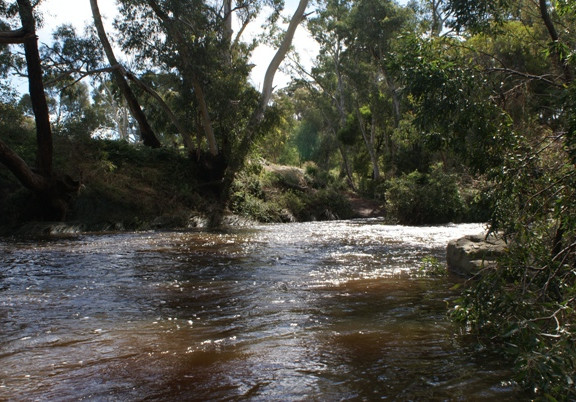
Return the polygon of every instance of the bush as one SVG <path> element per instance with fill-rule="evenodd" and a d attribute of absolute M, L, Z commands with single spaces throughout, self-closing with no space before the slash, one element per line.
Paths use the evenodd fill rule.
<path fill-rule="evenodd" d="M 386 196 L 388 212 L 394 216 L 400 223 L 412 225 L 431 224 L 439 224 L 460 220 L 464 208 L 455 176 L 445 173 L 441 163 L 433 166 L 428 174 L 415 171 L 409 174 L 390 180 Z"/>
<path fill-rule="evenodd" d="M 238 214 L 261 222 L 276 222 L 281 221 L 281 211 L 278 205 L 264 200 L 248 193 L 237 192 L 232 195 L 231 206 L 233 211 Z"/>
<path fill-rule="evenodd" d="M 462 191 L 462 196 L 465 207 L 465 210 L 463 214 L 463 219 L 467 222 L 489 222 L 491 218 L 494 207 L 495 197 L 494 190 L 491 188 L 484 187 L 482 188 L 464 188 Z"/>
<path fill-rule="evenodd" d="M 272 170 L 263 170 L 245 169 L 238 177 L 234 185 L 234 191 L 231 201 L 231 209 L 236 213 L 262 222 L 305 221 L 343 219 L 352 218 L 352 209 L 347 197 L 339 191 L 339 182 L 328 172 L 322 170 L 312 163 L 307 163 L 304 171 L 295 167 L 277 166 Z"/>
<path fill-rule="evenodd" d="M 336 190 L 330 189 L 323 189 L 311 194 L 307 201 L 307 209 L 311 215 L 312 220 L 346 219 L 352 217 L 352 208 L 347 198 Z"/>
<path fill-rule="evenodd" d="M 248 164 L 238 177 L 234 184 L 234 190 L 230 202 L 230 206 L 233 212 L 242 216 L 254 219 L 261 222 L 272 222 L 280 220 L 280 207 L 273 201 L 269 200 L 265 191 L 263 182 L 272 182 L 275 180 L 268 174 L 262 174 L 262 169 L 259 169 L 252 164 Z"/>
<path fill-rule="evenodd" d="M 440 263 L 437 258 L 430 256 L 423 258 L 420 266 L 418 270 L 418 276 L 425 277 L 443 277 L 448 275 L 448 271 L 445 264 Z"/>
<path fill-rule="evenodd" d="M 330 187 L 337 187 L 337 180 L 331 172 L 325 170 L 320 168 L 313 162 L 306 162 L 304 165 L 304 169 L 307 179 L 310 183 L 313 188 L 318 189 L 324 189 Z"/>
<path fill-rule="evenodd" d="M 514 367 L 517 381 L 540 400 L 576 400 L 576 332 L 573 327 L 576 320 L 576 167 L 560 143 L 555 143 L 555 137 L 549 136 L 544 143 L 540 138 L 536 147 L 527 139 L 519 138 L 518 143 L 508 156 L 506 165 L 500 169 L 495 177 L 496 186 L 492 228 L 500 231 L 512 240 L 508 254 L 498 261 L 498 269 L 484 271 L 469 283 L 453 312 L 455 318 L 465 323 L 467 328 L 482 342 L 504 352 L 515 362 Z M 537 154 L 532 149 L 540 150 Z"/>

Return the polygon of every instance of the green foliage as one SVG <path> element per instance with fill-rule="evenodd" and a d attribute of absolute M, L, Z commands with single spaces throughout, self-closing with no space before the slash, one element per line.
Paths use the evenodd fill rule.
<path fill-rule="evenodd" d="M 490 87 L 476 66 L 471 66 L 466 62 L 465 55 L 454 39 L 434 38 L 426 39 L 408 36 L 396 50 L 392 67 L 402 73 L 402 81 L 406 84 L 413 111 L 413 123 L 421 134 L 421 145 L 429 152 L 452 152 L 465 164 L 477 171 L 482 172 L 502 162 L 501 154 L 510 143 L 511 131 L 511 123 L 509 115 L 491 101 Z"/>
<path fill-rule="evenodd" d="M 332 173 L 320 168 L 320 167 L 313 162 L 307 162 L 304 166 L 305 174 L 309 181 L 311 186 L 316 189 L 332 188 L 336 190 L 340 189 L 338 180 Z"/>
<path fill-rule="evenodd" d="M 576 3 L 572 0 L 552 0 L 552 4 L 560 15 L 565 17 L 568 16 L 568 17 L 576 15 Z"/>
<path fill-rule="evenodd" d="M 466 44 L 475 63 L 483 68 L 483 85 L 496 95 L 485 110 L 474 108 L 475 117 L 458 112 L 474 125 L 484 120 L 478 133 L 504 140 L 500 143 L 491 141 L 476 141 L 479 156 L 490 156 L 487 172 L 492 185 L 487 197 L 478 198 L 478 206 L 491 211 L 490 218 L 492 229 L 505 235 L 510 241 L 509 252 L 498 263 L 498 268 L 483 270 L 469 285 L 453 312 L 455 318 L 466 323 L 468 329 L 483 343 L 506 353 L 514 362 L 517 381 L 540 400 L 572 400 L 576 397 L 574 311 L 576 296 L 576 203 L 576 170 L 572 124 L 574 116 L 572 82 L 573 66 L 566 64 L 575 39 L 570 31 L 574 26 L 574 16 L 569 14 L 572 2 L 554 1 L 555 9 L 547 2 L 523 2 L 471 0 L 451 0 L 448 5 L 455 18 L 453 25 L 459 28 L 469 28 Z M 551 31 L 560 27 L 565 31 L 550 45 Z M 482 87 L 472 94 L 482 93 Z"/>
<path fill-rule="evenodd" d="M 337 135 L 338 139 L 342 144 L 347 145 L 354 145 L 361 137 L 361 135 L 358 124 L 358 120 L 355 114 L 351 114 L 347 116 L 346 124 L 338 131 Z"/>
<path fill-rule="evenodd" d="M 534 271 L 520 265 L 522 261 L 509 261 L 498 270 L 484 273 L 481 278 L 465 291 L 463 296 L 452 312 L 453 317 L 466 323 L 471 330 L 492 347 L 496 347 L 515 361 L 516 378 L 522 385 L 542 398 L 555 398 L 559 400 L 571 400 L 576 396 L 575 379 L 576 350 L 574 346 L 576 339 L 572 326 L 575 318 L 573 306 L 573 299 L 576 293 L 573 283 L 561 290 L 562 294 L 568 300 L 550 299 L 543 291 L 550 276 L 549 271 L 537 278 Z M 561 272 L 554 268 L 559 275 L 574 276 L 567 271 Z M 512 250 L 512 254 L 527 254 L 522 250 Z"/>
<path fill-rule="evenodd" d="M 270 203 L 263 199 L 259 198 L 248 192 L 243 191 L 243 189 L 237 189 L 234 193 L 231 200 L 231 207 L 234 212 L 242 216 L 250 218 L 260 222 L 278 222 L 282 221 L 282 212 L 277 205 Z"/>
<path fill-rule="evenodd" d="M 294 192 L 287 193 L 283 203 L 290 212 L 300 221 L 332 220 L 337 219 L 346 219 L 352 217 L 352 210 L 349 202 L 345 196 L 339 191 L 329 188 L 302 194 Z"/>
<path fill-rule="evenodd" d="M 575 334 L 573 329 L 576 294 L 576 168 L 557 139 L 546 137 L 537 139 L 518 136 L 518 140 L 498 175 L 496 207 L 492 222 L 494 230 L 499 229 L 511 239 L 510 252 L 499 263 L 499 269 L 485 272 L 467 290 L 454 312 L 455 317 L 466 322 L 482 339 L 496 341 L 499 348 L 504 349 L 516 362 L 515 368 L 519 382 L 542 398 L 554 398 L 567 401 L 576 397 L 574 368 L 576 363 Z"/>
<path fill-rule="evenodd" d="M 447 276 L 448 272 L 445 264 L 440 263 L 437 258 L 429 256 L 422 259 L 421 265 L 418 270 L 418 275 L 428 277 L 440 277 Z"/>
<path fill-rule="evenodd" d="M 493 21 L 501 22 L 507 17 L 513 2 L 509 0 L 448 0 L 448 8 L 453 14 L 452 26 L 460 30 L 466 28 L 476 31 L 488 29 Z"/>
<path fill-rule="evenodd" d="M 493 216 L 494 206 L 495 200 L 497 196 L 494 192 L 494 189 L 487 184 L 484 180 L 480 180 L 476 183 L 472 184 L 460 184 L 460 191 L 464 206 L 463 221 L 468 222 L 489 222 Z"/>
<path fill-rule="evenodd" d="M 276 161 L 277 163 L 285 165 L 295 166 L 299 164 L 300 160 L 298 151 L 296 147 L 290 142 L 285 145 L 285 146 Z"/>
<path fill-rule="evenodd" d="M 244 170 L 235 184 L 232 200 L 232 210 L 236 213 L 263 222 L 280 222 L 293 220 L 302 221 L 343 219 L 350 218 L 352 214 L 350 203 L 342 191 L 338 180 L 328 173 L 320 170 L 315 164 L 306 164 L 306 174 L 298 168 L 283 167 L 269 168 L 256 171 L 250 168 Z"/>
<path fill-rule="evenodd" d="M 432 167 L 430 173 L 423 173 L 416 171 L 391 180 L 386 195 L 388 212 L 403 224 L 417 225 L 426 224 L 437 224 L 458 221 L 461 217 L 463 206 L 455 176 L 445 173 L 440 163 Z"/>
<path fill-rule="evenodd" d="M 301 161 L 307 161 L 311 160 L 317 151 L 319 142 L 318 133 L 318 128 L 311 120 L 306 120 L 298 126 L 294 135 L 294 141 Z"/>

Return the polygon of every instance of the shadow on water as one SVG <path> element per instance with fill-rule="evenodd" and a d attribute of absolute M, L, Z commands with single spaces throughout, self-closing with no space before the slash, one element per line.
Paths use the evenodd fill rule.
<path fill-rule="evenodd" d="M 459 329 L 446 319 L 447 305 L 457 295 L 450 289 L 457 279 L 419 278 L 413 274 L 423 256 L 432 254 L 441 258 L 448 238 L 481 231 L 478 224 L 423 228 L 385 226 L 376 221 L 341 222 L 273 225 L 224 233 L 186 232 L 91 235 L 71 239 L 37 242 L 7 241 L 0 244 L 0 399 L 76 400 L 80 399 L 161 400 L 223 400 L 227 399 L 284 400 L 490 400 L 516 400 L 523 395 L 509 383 L 510 373 L 497 358 L 480 355 L 458 335 Z"/>

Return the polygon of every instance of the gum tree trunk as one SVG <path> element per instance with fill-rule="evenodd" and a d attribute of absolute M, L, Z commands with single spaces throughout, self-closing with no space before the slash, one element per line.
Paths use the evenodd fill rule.
<path fill-rule="evenodd" d="M 37 218 L 56 220 L 62 220 L 65 216 L 70 198 L 79 189 L 79 183 L 68 177 L 58 177 L 53 174 L 52 166 L 53 156 L 53 140 L 49 117 L 49 111 L 45 95 L 40 57 L 37 44 L 36 25 L 33 13 L 33 8 L 29 0 L 18 0 L 18 9 L 22 25 L 21 29 L 0 34 L 0 42 L 10 44 L 23 44 L 28 73 L 29 91 L 36 124 L 37 151 L 36 156 L 36 164 L 34 168 L 30 166 L 15 152 L 7 146 L 4 142 L 0 141 L 0 163 L 4 164 L 16 177 L 22 184 L 36 195 L 38 212 L 30 214 Z"/>
<path fill-rule="evenodd" d="M 140 129 L 140 134 L 144 145 L 154 148 L 159 148 L 161 144 L 150 125 L 146 117 L 143 112 L 137 99 L 120 69 L 113 69 L 112 74 L 114 79 L 126 101 L 131 114 L 137 122 Z M 115 66 L 119 65 L 105 31 L 98 5 L 97 0 L 90 0 L 93 18 L 97 32 L 110 66 Z"/>

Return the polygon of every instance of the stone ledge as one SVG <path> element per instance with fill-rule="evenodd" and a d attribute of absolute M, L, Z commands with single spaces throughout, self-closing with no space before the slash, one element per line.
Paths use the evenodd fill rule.
<path fill-rule="evenodd" d="M 497 258 L 505 254 L 508 249 L 507 243 L 500 237 L 492 234 L 487 237 L 482 233 L 477 235 L 468 235 L 461 238 L 452 240 L 448 243 L 446 251 L 447 267 L 450 272 L 463 276 L 472 276 L 477 273 L 483 268 L 495 265 Z"/>

